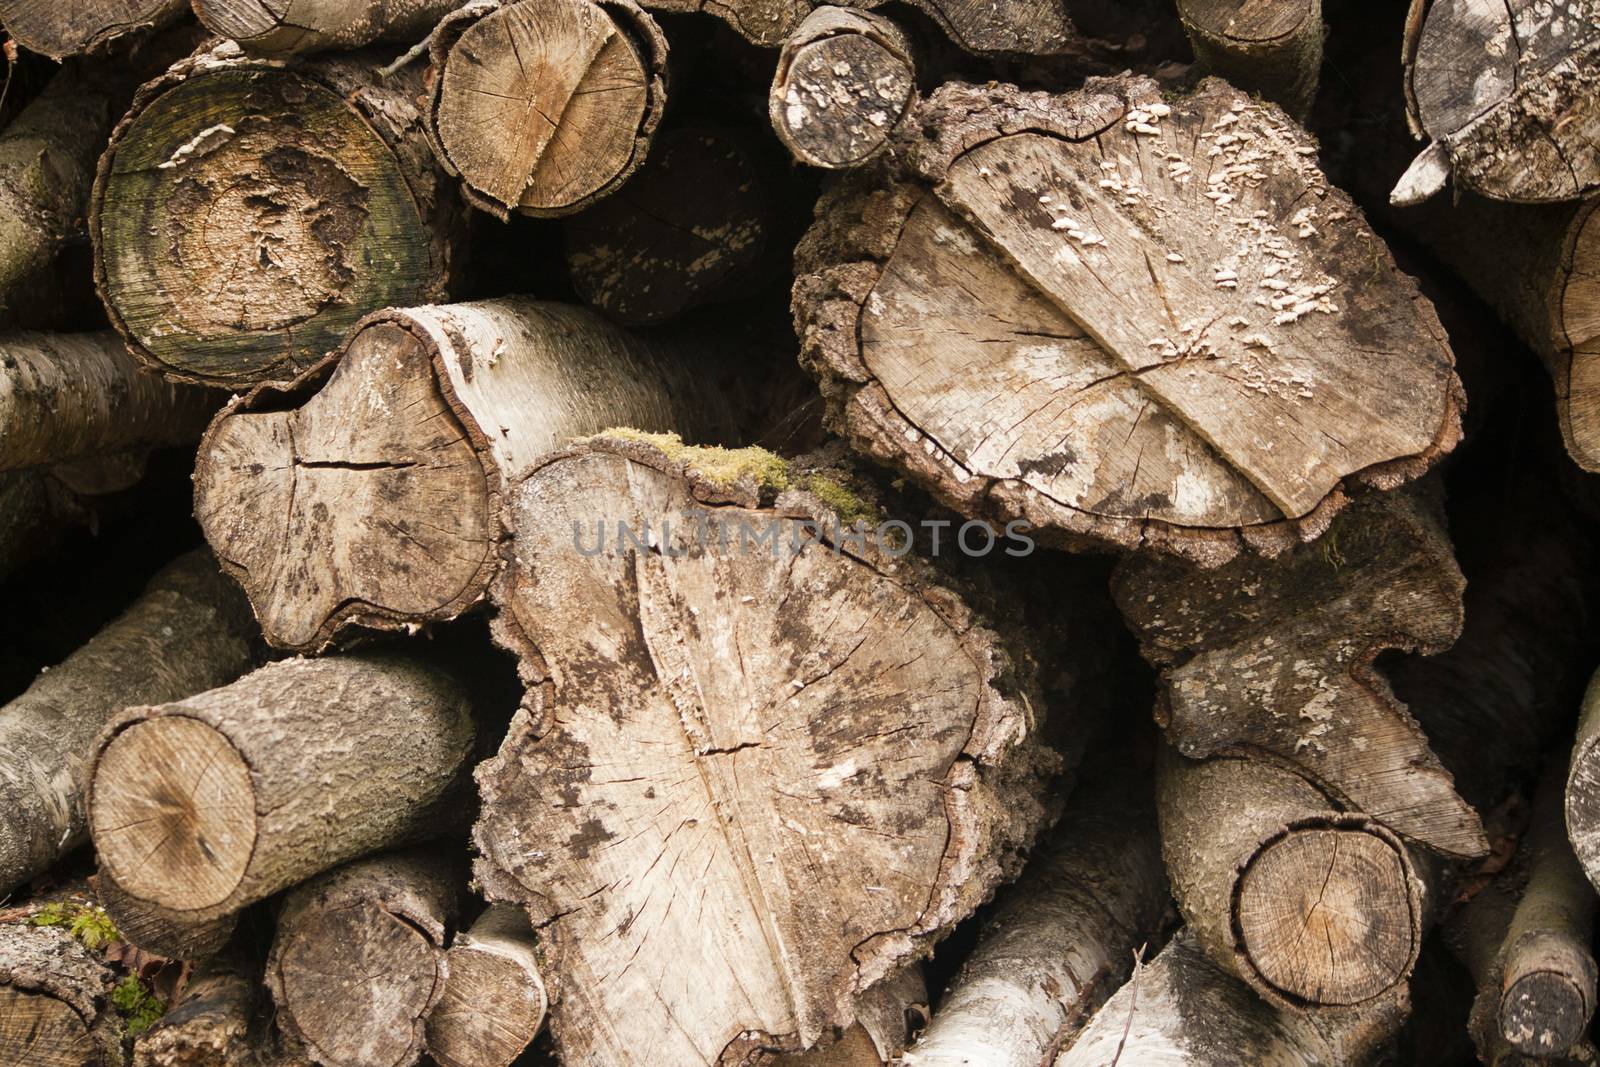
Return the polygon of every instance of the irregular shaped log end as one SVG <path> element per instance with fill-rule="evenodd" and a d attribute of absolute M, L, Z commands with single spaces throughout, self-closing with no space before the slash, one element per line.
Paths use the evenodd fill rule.
<path fill-rule="evenodd" d="M 448 952 L 448 978 L 442 997 L 427 1021 L 427 1051 L 441 1067 L 504 1067 L 516 1060 L 541 1029 L 548 1006 L 548 996 L 539 968 L 535 941 L 526 914 L 516 905 L 492 905 L 465 935 L 459 936 Z"/>
<path fill-rule="evenodd" d="M 1592 991 L 1587 991 L 1577 984 L 1566 971 L 1536 971 L 1518 977 L 1502 994 L 1499 1007 L 1499 1022 L 1502 1034 L 1508 1042 L 1525 1055 L 1539 1057 L 1560 1053 L 1577 1043 L 1585 1033 L 1593 1014 Z"/>
<path fill-rule="evenodd" d="M 95 763 L 90 808 L 90 827 L 101 860 L 121 888 L 133 896 L 177 910 L 199 910 L 224 902 L 241 882 L 256 842 L 256 798 L 248 763 L 221 732 L 197 720 L 175 715 L 135 722 L 115 735 Z"/>

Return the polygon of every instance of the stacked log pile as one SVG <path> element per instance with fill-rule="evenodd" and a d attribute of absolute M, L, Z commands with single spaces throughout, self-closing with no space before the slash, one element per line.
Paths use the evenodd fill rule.
<path fill-rule="evenodd" d="M 1356 0 L 995 0 L 722 0 L 0 0 L 9 75 L 0 96 L 0 598 L 0 1004 L 0 1065 L 55 1067 L 1011 1067 L 1599 1063 L 1600 757 L 1600 21 L 1597 0 L 1419 0 L 1378 17 Z"/>

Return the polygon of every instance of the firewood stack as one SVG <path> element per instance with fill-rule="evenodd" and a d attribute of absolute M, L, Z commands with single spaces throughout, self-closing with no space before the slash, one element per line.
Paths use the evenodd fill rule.
<path fill-rule="evenodd" d="M 1421 0 L 1379 11 L 1356 0 L 882 0 L 401 0 L 0 0 L 9 71 L 0 100 L 0 593 L 0 1067 L 890 1067 L 1596 1063 L 1600 781 L 1600 0 Z"/>

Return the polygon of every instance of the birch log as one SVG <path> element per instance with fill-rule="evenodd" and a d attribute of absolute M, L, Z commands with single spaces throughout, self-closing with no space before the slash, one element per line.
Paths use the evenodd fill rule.
<path fill-rule="evenodd" d="M 101 957 L 85 948 L 60 928 L 15 924 L 0 925 L 0 1062 L 17 1067 L 119 1067 L 122 1063 L 122 1023 L 109 1002 L 114 973 Z"/>
<path fill-rule="evenodd" d="M 1471 0 L 1412 0 L 1404 47 L 1408 116 L 1414 133 L 1431 141 L 1398 183 L 1393 196 L 1398 203 L 1413 203 L 1432 195 L 1447 183 L 1495 199 L 1529 203 L 1568 200 L 1600 187 L 1600 3 L 1595 0 L 1506 0 L 1502 3 L 1476 3 Z"/>
<path fill-rule="evenodd" d="M 45 870 L 69 850 L 86 841 L 85 778 L 91 742 L 103 726 L 130 702 L 175 700 L 231 680 L 251 667 L 255 657 L 254 629 L 246 604 L 206 553 L 196 552 L 179 558 L 155 576 L 137 601 L 63 662 L 40 675 L 27 691 L 0 710 L 0 806 L 8 815 L 0 824 L 0 891 L 7 891 Z"/>
<path fill-rule="evenodd" d="M 196 17 L 212 34 L 237 42 L 243 50 L 253 55 L 280 56 L 321 51 L 358 49 L 383 41 L 409 44 L 426 36 L 441 18 L 460 6 L 452 0 L 234 0 L 191 0 Z"/>
<path fill-rule="evenodd" d="M 798 249 L 794 308 L 804 364 L 821 380 L 831 425 L 861 450 L 901 470 L 957 511 L 976 517 L 1029 520 L 1046 540 L 1157 548 L 1218 565 L 1246 546 L 1274 553 L 1324 530 L 1352 487 L 1397 485 L 1425 470 L 1459 438 L 1460 388 L 1438 318 L 1344 194 L 1329 188 L 1314 163 L 1315 145 L 1281 113 L 1214 79 L 1175 103 L 1164 101 L 1152 81 L 1130 77 L 1093 81 L 1080 92 L 1053 97 L 1004 87 L 946 86 L 922 105 L 887 162 L 848 175 L 818 206 L 818 220 Z"/>
<path fill-rule="evenodd" d="M 1060 821 L 1034 849 L 1021 879 L 1004 891 L 995 912 L 924 1033 L 902 1060 L 907 1067 L 1037 1067 L 1050 1061 L 1127 978 L 1139 949 L 1156 933 L 1169 902 L 1148 779 L 1120 759 L 1102 757 L 1099 772 L 1076 788 Z"/>
<path fill-rule="evenodd" d="M 1257 3 L 1250 0 L 1179 0 L 1177 9 L 1198 61 L 1206 71 L 1221 77 L 1244 91 L 1258 93 L 1282 106 L 1289 113 L 1303 120 L 1316 94 L 1322 61 L 1324 31 L 1321 0 L 1281 0 L 1271 3 Z"/>
<path fill-rule="evenodd" d="M 857 1021 L 861 997 L 970 911 L 1010 872 L 1047 813 L 1038 781 L 1059 759 L 1039 745 L 1032 661 L 911 556 L 893 560 L 869 545 L 840 546 L 836 511 L 852 491 L 762 453 L 696 449 L 637 436 L 596 438 L 540 460 L 510 501 L 517 553 L 498 591 L 497 637 L 518 654 L 528 693 L 500 753 L 479 768 L 478 877 L 489 898 L 526 904 L 547 946 L 547 977 L 557 990 L 550 1023 L 568 1065 L 630 1064 L 645 1046 L 662 1067 L 734 1062 L 757 1051 L 803 1050 Z M 594 523 L 604 519 L 606 544 L 594 545 Z M 1066 677 L 1080 666 L 1069 658 L 1054 665 Z"/>
<path fill-rule="evenodd" d="M 540 455 L 574 437 L 613 425 L 679 430 L 697 439 L 731 437 L 735 407 L 721 383 L 732 365 L 712 349 L 668 349 L 634 338 L 584 309 L 508 297 L 498 301 L 384 311 L 363 321 L 326 377 L 313 375 L 287 390 L 263 389 L 233 404 L 218 417 L 202 444 L 196 472 L 196 514 L 224 565 L 245 587 L 270 643 L 305 652 L 323 649 L 347 626 L 400 630 L 424 621 L 452 619 L 482 599 L 501 559 L 501 497 L 517 476 Z"/>
<path fill-rule="evenodd" d="M 385 57 L 361 53 L 288 63 L 246 58 L 233 42 L 223 42 L 182 61 L 140 90 L 100 160 L 89 217 L 97 286 L 112 322 L 141 362 L 173 379 L 234 388 L 289 378 L 319 360 L 368 310 L 443 298 L 461 241 L 463 209 L 428 152 L 415 104 L 422 82 L 413 65 L 381 80 L 374 71 Z"/>
<path fill-rule="evenodd" d="M 1413 491 L 1368 496 L 1350 507 L 1321 539 L 1274 561 L 1244 556 L 1212 572 L 1168 558 L 1130 560 L 1114 574 L 1114 595 L 1149 660 L 1163 671 L 1157 711 L 1169 741 L 1187 757 L 1263 752 L 1296 768 L 1347 806 L 1365 813 L 1392 831 L 1450 856 L 1477 857 L 1488 848 L 1479 816 L 1461 797 L 1421 729 L 1372 664 L 1381 650 L 1396 648 L 1428 654 L 1448 648 L 1463 628 L 1463 578 L 1446 535 L 1436 496 L 1424 485 Z"/>
<path fill-rule="evenodd" d="M 433 34 L 430 49 L 434 71 L 426 121 L 436 156 L 449 173 L 460 176 L 465 197 L 475 206 L 504 219 L 513 211 L 544 218 L 572 213 L 614 192 L 635 170 L 646 155 L 666 101 L 666 39 L 653 19 L 630 0 L 547 0 L 538 3 L 478 0 L 444 19 Z"/>
<path fill-rule="evenodd" d="M 461 817 L 461 798 L 453 789 L 470 753 L 474 732 L 466 696 L 456 682 L 411 654 L 369 653 L 316 660 L 293 659 L 270 664 L 232 684 L 173 704 L 130 708 L 110 723 L 96 742 L 89 767 L 91 829 L 102 866 L 129 895 L 191 915 L 196 922 L 226 915 L 345 861 L 446 828 Z"/>
<path fill-rule="evenodd" d="M 535 935 L 524 910 L 513 905 L 493 904 L 450 946 L 447 958 L 448 977 L 439 1001 L 426 1021 L 427 1053 L 442 1067 L 509 1067 L 523 1052 L 542 1028 L 548 1005 L 548 994 L 541 974 Z"/>
<path fill-rule="evenodd" d="M 282 906 L 266 971 L 266 984 L 277 1007 L 279 1025 L 323 1067 L 409 1067 L 422 1059 L 427 1015 L 439 1001 L 447 984 L 446 929 L 454 920 L 459 872 L 432 849 L 373 856 L 333 870 L 290 893 Z"/>

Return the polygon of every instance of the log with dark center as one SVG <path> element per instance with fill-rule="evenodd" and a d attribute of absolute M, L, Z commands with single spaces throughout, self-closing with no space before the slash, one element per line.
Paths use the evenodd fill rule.
<path fill-rule="evenodd" d="M 246 52 L 261 55 L 285 55 L 318 51 L 358 49 L 382 40 L 409 43 L 426 36 L 440 18 L 460 6 L 452 0 L 193 0 L 194 11 L 201 24 L 218 36 L 236 41 Z"/>
<path fill-rule="evenodd" d="M 769 118 L 776 133 L 798 162 L 827 169 L 844 169 L 860 165 L 883 150 L 908 113 L 916 89 L 914 60 L 908 37 L 894 22 L 880 14 L 827 5 L 816 8 L 783 44 L 768 96 Z"/>
<path fill-rule="evenodd" d="M 1324 32 L 1321 0 L 1178 0 L 1179 13 L 1198 60 L 1205 69 L 1244 90 L 1259 93 L 1282 106 L 1289 113 L 1303 119 L 1316 93 L 1321 68 Z"/>
<path fill-rule="evenodd" d="M 1572 199 L 1600 186 L 1600 3 L 1595 0 L 1505 0 L 1501 3 L 1478 3 L 1471 0 L 1412 0 L 1405 41 L 1407 113 L 1414 133 L 1432 141 L 1394 188 L 1396 202 L 1413 203 L 1434 194 L 1450 180 L 1456 187 L 1498 200 L 1544 202 Z"/>
<path fill-rule="evenodd" d="M 448 978 L 439 1002 L 426 1021 L 427 1053 L 442 1067 L 506 1067 L 518 1058 L 541 1029 L 548 1006 L 548 996 L 540 970 L 535 936 L 525 911 L 516 905 L 493 904 L 451 944 L 447 959 Z"/>
<path fill-rule="evenodd" d="M 762 454 L 693 449 L 632 437 L 603 436 L 542 459 L 521 483 L 509 505 L 518 551 L 498 591 L 497 636 L 517 653 L 528 689 L 523 709 L 497 756 L 480 768 L 479 879 L 489 897 L 528 905 L 547 947 L 547 976 L 560 991 L 552 1009 L 552 1032 L 568 1063 L 629 1064 L 648 1046 L 656 1063 L 712 1065 L 763 1050 L 803 1050 L 860 1018 L 860 999 L 986 898 L 1046 816 L 1039 780 L 1059 759 L 1040 745 L 1033 665 L 1015 636 L 1004 638 L 974 614 L 957 590 L 916 559 L 838 540 L 837 515 L 819 502 L 856 500 L 845 485 Z M 1053 667 L 1068 679 L 1080 668 L 1070 641 Z"/>
<path fill-rule="evenodd" d="M 171 378 L 237 388 L 292 377 L 324 356 L 362 315 L 377 308 L 442 299 L 461 233 L 462 207 L 431 158 L 413 100 L 422 91 L 415 65 L 380 80 L 374 70 L 382 58 L 366 53 L 283 63 L 248 59 L 229 41 L 181 62 L 140 91 L 101 159 L 90 214 L 97 286 L 113 323 L 142 362 Z"/>
<path fill-rule="evenodd" d="M 109 1001 L 114 973 L 102 958 L 79 944 L 61 928 L 0 923 L 0 1067 L 119 1067 L 122 1063 L 122 1025 Z"/>
<path fill-rule="evenodd" d="M 426 1019 L 444 993 L 448 971 L 444 946 L 447 925 L 454 920 L 461 871 L 435 849 L 382 854 L 340 867 L 296 889 L 284 899 L 266 971 L 266 984 L 277 1007 L 279 1025 L 323 1067 L 410 1067 L 423 1057 Z"/>
<path fill-rule="evenodd" d="M 271 664 L 227 686 L 169 705 L 130 708 L 103 731 L 88 766 L 90 827 L 102 865 L 127 894 L 204 920 L 225 915 L 355 857 L 445 830 L 464 816 L 456 787 L 472 745 L 473 726 L 465 693 L 452 679 L 413 656 L 370 653 L 315 660 L 292 659 Z"/>
<path fill-rule="evenodd" d="M 571 213 L 612 193 L 642 163 L 666 102 L 666 40 L 654 20 L 630 0 L 550 0 L 506 3 L 479 0 L 445 19 L 434 33 L 430 47 L 434 70 L 427 120 L 430 137 L 440 162 L 462 179 L 464 192 L 474 205 L 504 219 L 512 211 L 546 218 Z"/>
<path fill-rule="evenodd" d="M 502 559 L 501 498 L 509 485 L 534 459 L 572 438 L 617 424 L 683 432 L 696 440 L 732 437 L 735 405 L 722 385 L 734 362 L 711 346 L 668 348 L 637 339 L 585 309 L 509 297 L 491 302 L 389 310 L 369 318 L 349 339 L 337 364 L 287 390 L 263 389 L 227 408 L 205 437 L 196 469 L 196 514 L 224 565 L 243 583 L 269 641 L 283 648 L 316 652 L 348 626 L 394 629 L 455 617 L 481 600 Z"/>
<path fill-rule="evenodd" d="M 1458 440 L 1461 391 L 1439 320 L 1348 198 L 1327 185 L 1314 161 L 1315 144 L 1282 113 L 1215 79 L 1169 103 L 1150 81 L 1128 77 L 1093 82 L 1081 92 L 1056 97 L 1003 87 L 946 86 L 920 107 L 899 151 L 846 177 L 818 206 L 818 221 L 798 249 L 794 307 L 804 362 L 822 382 L 832 425 L 861 450 L 902 470 L 950 506 L 969 515 L 1031 521 L 1046 540 L 1154 547 L 1216 565 L 1248 546 L 1273 553 L 1324 530 L 1352 487 L 1392 487 L 1421 473 Z"/>

